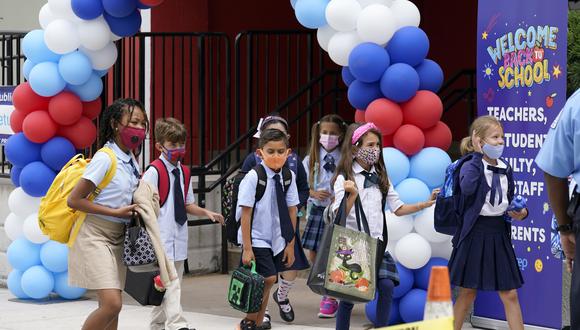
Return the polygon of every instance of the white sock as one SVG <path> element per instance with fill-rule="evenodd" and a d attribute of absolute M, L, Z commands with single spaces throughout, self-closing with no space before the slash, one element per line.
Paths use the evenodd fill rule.
<path fill-rule="evenodd" d="M 277 292 L 277 297 L 278 301 L 285 301 L 288 297 L 289 292 L 291 289 L 294 283 L 294 281 L 289 281 L 282 278 L 280 278 L 280 281 Z M 291 308 L 289 304 L 285 304 L 280 306 L 283 312 L 288 313 L 291 309 Z"/>

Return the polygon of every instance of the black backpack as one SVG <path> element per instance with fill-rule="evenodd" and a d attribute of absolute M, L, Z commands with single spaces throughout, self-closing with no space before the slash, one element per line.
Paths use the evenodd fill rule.
<path fill-rule="evenodd" d="M 240 245 L 237 239 L 240 222 L 236 218 L 236 212 L 238 197 L 239 185 L 247 173 L 241 172 L 232 178 L 228 179 L 224 186 L 222 202 L 222 212 L 226 221 L 226 237 L 229 242 L 236 245 Z M 258 165 L 252 169 L 257 172 L 258 177 L 255 195 L 255 200 L 252 212 L 252 222 L 256 203 L 264 196 L 267 183 L 267 176 L 265 168 L 261 165 Z M 288 167 L 284 166 L 282 169 L 283 185 L 284 191 L 286 194 L 292 182 L 292 172 Z"/>

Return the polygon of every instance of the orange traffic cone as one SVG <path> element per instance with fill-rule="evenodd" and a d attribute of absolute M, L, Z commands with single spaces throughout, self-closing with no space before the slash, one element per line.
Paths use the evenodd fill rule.
<path fill-rule="evenodd" d="M 448 268 L 445 266 L 437 266 L 432 267 L 430 277 L 426 303 L 424 313 L 424 320 L 453 317 L 453 307 L 451 299 L 451 292 Z"/>

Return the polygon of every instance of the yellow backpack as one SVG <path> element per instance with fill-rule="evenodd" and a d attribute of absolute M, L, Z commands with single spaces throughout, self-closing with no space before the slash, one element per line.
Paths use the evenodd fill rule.
<path fill-rule="evenodd" d="M 48 236 L 52 240 L 59 242 L 68 244 L 69 248 L 73 245 L 79 230 L 86 217 L 86 213 L 72 209 L 67 204 L 67 200 L 71 192 L 83 174 L 85 169 L 90 161 L 90 159 L 85 159 L 82 154 L 78 154 L 71 159 L 61 170 L 55 178 L 46 194 L 41 200 L 38 216 L 39 225 L 43 233 Z M 104 152 L 111 158 L 111 165 L 102 181 L 88 198 L 92 202 L 98 195 L 111 181 L 115 175 L 117 163 L 117 159 L 112 149 L 104 147 L 98 150 Z"/>

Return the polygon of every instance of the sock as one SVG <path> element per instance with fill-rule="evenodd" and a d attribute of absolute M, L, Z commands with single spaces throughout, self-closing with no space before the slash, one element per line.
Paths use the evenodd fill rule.
<path fill-rule="evenodd" d="M 294 283 L 294 281 L 289 281 L 282 278 L 280 278 L 280 281 L 277 292 L 277 300 L 280 302 L 286 301 L 288 298 L 289 291 L 290 291 Z M 283 304 L 279 306 L 281 307 L 282 311 L 286 313 L 290 312 L 291 308 L 289 304 Z"/>
<path fill-rule="evenodd" d="M 269 308 L 267 307 L 265 312 L 263 322 L 270 321 L 270 317 Z"/>

